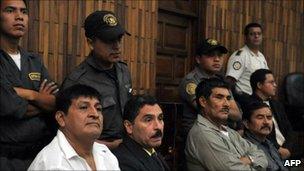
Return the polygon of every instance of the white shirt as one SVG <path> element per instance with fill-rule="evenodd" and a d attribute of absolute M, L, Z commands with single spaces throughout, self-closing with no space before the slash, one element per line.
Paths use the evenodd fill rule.
<path fill-rule="evenodd" d="M 42 149 L 31 164 L 28 170 L 92 170 L 84 158 L 80 157 L 69 143 L 66 138 L 64 134 L 58 129 L 57 135 L 52 141 L 52 142 Z M 116 158 L 106 146 L 102 144 L 94 143 L 93 146 L 93 155 L 97 171 L 98 170 L 120 170 L 117 158 Z"/>
<path fill-rule="evenodd" d="M 272 116 L 272 120 L 274 127 L 275 130 L 277 143 L 281 146 L 283 145 L 285 141 L 285 137 L 284 136 L 280 130 L 279 126 L 276 119 L 273 117 Z M 265 103 L 271 108 L 269 102 L 270 101 L 262 101 Z"/>
<path fill-rule="evenodd" d="M 276 117 L 272 117 L 272 119 L 274 126 L 276 136 L 276 140 L 279 145 L 282 146 L 285 141 L 285 138 L 280 130 L 277 122 L 275 118 Z M 269 106 L 270 108 L 270 104 L 269 101 L 263 101 Z"/>
<path fill-rule="evenodd" d="M 276 137 L 277 142 L 281 147 L 285 141 L 285 137 L 283 135 L 280 130 L 277 122 L 275 118 L 273 116 L 272 119 L 274 124 Z"/>
<path fill-rule="evenodd" d="M 17 54 L 10 54 L 8 55 L 12 58 L 19 70 L 21 70 L 21 55 L 19 51 Z"/>
<path fill-rule="evenodd" d="M 236 85 L 236 87 L 237 91 L 241 91 L 246 93 L 250 95 L 252 94 L 252 90 L 250 84 L 250 77 L 253 72 L 259 69 L 268 69 L 267 61 L 266 60 L 263 54 L 259 51 L 257 55 L 249 49 L 247 45 L 244 46 L 244 47 L 239 50 L 234 52 L 230 57 L 228 61 L 227 66 L 226 76 L 230 76 L 236 79 L 237 80 Z"/>

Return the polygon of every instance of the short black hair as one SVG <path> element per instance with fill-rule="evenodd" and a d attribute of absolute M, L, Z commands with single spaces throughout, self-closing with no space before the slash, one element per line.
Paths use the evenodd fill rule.
<path fill-rule="evenodd" d="M 247 106 L 244 106 L 242 118 L 244 119 L 242 120 L 247 120 L 249 121 L 251 116 L 255 110 L 257 110 L 263 108 L 269 108 L 269 106 L 265 103 L 261 101 L 257 100 L 251 102 L 247 104 L 245 105 Z"/>
<path fill-rule="evenodd" d="M 259 83 L 263 83 L 266 79 L 266 75 L 269 74 L 274 74 L 268 69 L 259 69 L 255 71 L 255 73 L 254 71 L 250 77 L 250 84 L 253 92 L 255 92 L 257 89 L 257 84 Z"/>
<path fill-rule="evenodd" d="M 22 0 L 25 4 L 26 7 L 28 7 L 28 0 Z M 0 7 L 1 5 L 1 4 L 3 0 L 0 0 Z"/>
<path fill-rule="evenodd" d="M 212 89 L 217 88 L 225 88 L 229 90 L 230 90 L 230 87 L 228 83 L 223 79 L 214 77 L 215 78 L 203 79 L 197 86 L 195 92 L 196 97 L 196 101 L 198 108 L 200 107 L 199 98 L 203 96 L 206 99 L 210 98 L 209 97 L 212 93 Z"/>
<path fill-rule="evenodd" d="M 263 31 L 263 29 L 261 25 L 257 23 L 250 23 L 246 25 L 244 29 L 244 34 L 246 37 L 249 33 L 249 29 L 253 27 L 258 27 L 262 30 L 260 31 Z"/>
<path fill-rule="evenodd" d="M 28 0 L 23 0 L 24 4 L 25 2 L 26 7 L 28 7 Z"/>
<path fill-rule="evenodd" d="M 69 87 L 59 92 L 56 97 L 56 110 L 58 111 L 62 111 L 67 115 L 69 107 L 71 106 L 73 98 L 74 99 L 76 99 L 80 97 L 84 97 L 95 98 L 101 102 L 101 96 L 99 92 L 95 89 L 89 86 L 81 84 L 76 84 L 74 85 Z"/>
<path fill-rule="evenodd" d="M 123 120 L 127 120 L 133 123 L 135 119 L 138 114 L 140 109 L 144 107 L 146 105 L 153 105 L 158 104 L 158 102 L 153 96 L 147 95 L 133 95 L 130 100 L 126 103 L 124 110 Z"/>

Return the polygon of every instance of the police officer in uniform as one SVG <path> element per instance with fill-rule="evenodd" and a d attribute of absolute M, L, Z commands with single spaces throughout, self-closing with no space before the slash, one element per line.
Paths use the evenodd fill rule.
<path fill-rule="evenodd" d="M 20 40 L 26 32 L 28 27 L 28 11 L 24 0 L 19 0 L 13 1 L 7 0 L 0 0 L 1 7 L 0 16 L 0 67 L 0 144 L 0 170 L 26 170 L 36 155 L 45 145 L 49 143 L 53 135 L 50 128 L 47 124 L 50 113 L 55 107 L 55 98 L 54 94 L 58 91 L 57 86 L 50 78 L 46 69 L 42 63 L 41 59 L 37 55 L 29 53 L 21 48 L 19 45 Z"/>
<path fill-rule="evenodd" d="M 185 139 L 188 133 L 197 117 L 198 112 L 197 107 L 195 93 L 196 86 L 205 78 L 217 77 L 223 79 L 221 72 L 224 60 L 224 56 L 228 51 L 224 46 L 220 45 L 218 41 L 214 39 L 205 39 L 198 47 L 196 51 L 196 57 L 195 55 L 196 64 L 195 68 L 188 74 L 184 77 L 179 87 L 179 91 L 183 105 L 183 114 L 182 121 L 183 131 L 182 135 Z M 239 108 L 233 99 L 232 102 L 230 112 L 230 119 L 238 122 L 241 118 L 241 112 Z"/>
<path fill-rule="evenodd" d="M 258 69 L 268 69 L 267 62 L 263 54 L 259 51 L 262 40 L 262 26 L 257 23 L 251 23 L 245 26 L 244 33 L 245 43 L 246 45 L 237 51 L 234 52 L 230 57 L 227 64 L 227 70 L 226 75 L 227 79 L 231 84 L 235 86 L 235 90 L 236 94 L 243 95 L 241 94 L 248 95 L 252 95 L 252 90 L 250 84 L 250 77 L 252 73 Z"/>
<path fill-rule="evenodd" d="M 62 88 L 63 89 L 78 83 L 88 85 L 98 90 L 101 95 L 104 119 L 104 126 L 103 131 L 98 141 L 106 145 L 111 149 L 117 147 L 122 141 L 123 122 L 122 117 L 124 106 L 131 94 L 132 89 L 130 73 L 126 64 L 120 61 L 121 59 L 121 40 L 124 34 L 129 34 L 119 23 L 114 13 L 107 11 L 95 11 L 85 19 L 84 28 L 87 41 L 91 49 L 89 56 L 67 76 L 63 83 Z"/>

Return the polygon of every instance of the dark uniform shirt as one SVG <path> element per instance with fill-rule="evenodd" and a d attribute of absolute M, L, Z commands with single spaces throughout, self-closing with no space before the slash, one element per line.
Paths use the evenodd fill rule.
<path fill-rule="evenodd" d="M 131 94 L 131 78 L 130 73 L 126 64 L 122 62 L 114 63 L 114 70 L 108 69 L 107 71 L 97 64 L 95 57 L 91 53 L 85 61 L 84 61 L 72 71 L 72 72 L 64 81 L 62 85 L 62 89 L 64 89 L 78 83 L 88 85 L 96 89 L 101 95 L 102 104 L 103 110 L 103 130 L 100 139 L 107 139 L 109 140 L 122 138 L 123 123 L 122 116 L 124 107 Z M 116 72 L 116 75 L 112 74 Z"/>
<path fill-rule="evenodd" d="M 217 77 L 222 78 L 218 75 L 209 76 L 211 75 L 209 75 L 197 66 L 190 72 L 190 73 L 185 76 L 179 86 L 179 94 L 180 94 L 183 105 L 183 110 L 182 125 L 184 129 L 182 129 L 186 132 L 182 133 L 186 136 L 190 130 L 194 123 L 194 122 L 197 118 L 197 114 L 199 113 L 192 103 L 196 104 L 195 99 L 196 99 L 195 94 L 195 90 L 198 84 L 204 79 L 212 77 Z"/>
<path fill-rule="evenodd" d="M 244 138 L 245 138 L 254 144 L 258 146 L 259 149 L 263 150 L 266 156 L 268 161 L 268 165 L 267 170 L 272 170 L 270 171 L 278 170 L 287 171 L 288 169 L 283 166 L 283 162 L 282 159 L 281 159 L 278 151 L 272 143 L 267 139 L 263 142 L 259 141 L 252 133 L 247 130 L 244 133 Z"/>
<path fill-rule="evenodd" d="M 41 114 L 31 117 L 26 117 L 25 114 L 27 110 L 27 107 L 30 102 L 18 96 L 12 87 L 19 87 L 39 91 L 40 85 L 44 79 L 50 80 L 47 70 L 43 65 L 39 57 L 33 54 L 30 54 L 20 49 L 21 61 L 21 72 L 11 57 L 7 53 L 0 49 L 0 111 L 0 158 L 14 158 L 23 159 L 34 158 L 37 153 L 51 140 L 51 134 L 46 124 L 47 124 L 45 114 Z M 2 168 L 5 165 L 1 159 Z"/>

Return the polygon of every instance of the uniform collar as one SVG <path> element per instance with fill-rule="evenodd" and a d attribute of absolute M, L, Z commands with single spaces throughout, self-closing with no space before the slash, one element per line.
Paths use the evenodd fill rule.
<path fill-rule="evenodd" d="M 93 55 L 92 51 L 87 58 L 86 61 L 86 62 L 95 69 L 99 71 L 105 71 L 110 69 L 104 69 L 102 66 L 98 65 L 96 60 L 99 60 Z M 114 63 L 113 68 L 114 66 L 119 68 L 120 66 L 116 63 Z"/>
<path fill-rule="evenodd" d="M 196 67 L 195 65 L 195 70 L 198 75 L 198 76 L 200 79 L 205 78 L 210 78 L 214 76 L 216 74 L 211 75 L 207 74 L 201 67 L 197 65 Z"/>
<path fill-rule="evenodd" d="M 244 47 L 252 56 L 259 57 L 262 55 L 260 51 L 259 50 L 257 55 L 252 51 L 251 50 L 246 44 Z"/>
<path fill-rule="evenodd" d="M 18 49 L 20 53 L 21 58 L 26 58 L 24 57 L 28 58 L 26 57 L 32 57 L 30 58 L 35 57 L 29 53 L 19 46 Z M 9 54 L 2 49 L 0 47 L 0 53 L 4 55 L 2 56 L 9 57 Z"/>

